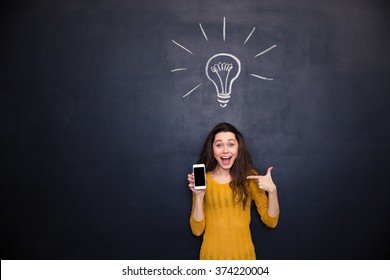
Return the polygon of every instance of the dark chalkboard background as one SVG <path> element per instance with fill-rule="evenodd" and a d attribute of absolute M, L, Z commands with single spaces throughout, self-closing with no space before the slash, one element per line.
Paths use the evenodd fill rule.
<path fill-rule="evenodd" d="M 217 122 L 228 121 L 237 126 L 245 135 L 256 165 L 263 173 L 268 166 L 274 166 L 273 177 L 278 186 L 281 208 L 280 224 L 274 231 L 265 228 L 254 211 L 251 226 L 258 259 L 376 259 L 389 258 L 390 185 L 388 181 L 390 154 L 389 8 L 386 1 L 371 0 L 305 1 L 272 0 L 202 1 L 132 1 L 118 0 L 104 1 L 74 0 L 66 1 L 39 0 L 35 1 L 8 1 L 1 10 L 1 91 L 0 99 L 1 129 L 1 259 L 197 259 L 202 239 L 192 236 L 188 223 L 191 203 L 186 177 L 197 157 L 206 134 Z M 233 86 L 232 96 L 226 109 L 219 106 L 213 84 L 205 76 L 204 67 L 208 58 L 218 52 L 228 52 L 240 57 L 243 70 Z M 253 56 L 273 45 L 277 46 L 259 58 Z M 251 73 L 275 79 L 270 81 L 253 78 Z M 174 44 L 172 40 L 191 50 L 193 55 Z M 184 98 L 185 94 L 201 82 L 200 87 Z M 244 46 L 244 41 L 255 26 L 255 31 Z M 225 17 L 226 36 L 223 42 L 223 21 Z M 199 22 L 205 30 L 209 41 L 203 36 Z M 187 71 L 170 71 L 185 66 Z"/>

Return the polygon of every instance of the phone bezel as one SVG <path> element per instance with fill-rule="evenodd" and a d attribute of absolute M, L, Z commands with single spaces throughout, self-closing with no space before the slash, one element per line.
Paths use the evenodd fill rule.
<path fill-rule="evenodd" d="M 206 189 L 206 178 L 205 165 L 203 164 L 193 164 L 194 181 L 194 189 Z M 197 187 L 195 177 L 195 173 L 194 169 L 196 168 L 203 168 L 203 173 L 205 185 L 198 185 Z"/>

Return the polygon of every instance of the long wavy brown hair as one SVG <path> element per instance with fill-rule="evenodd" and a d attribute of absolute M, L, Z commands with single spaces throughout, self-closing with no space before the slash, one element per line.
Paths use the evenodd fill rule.
<path fill-rule="evenodd" d="M 213 144 L 217 133 L 224 132 L 230 132 L 234 134 L 238 143 L 238 154 L 236 159 L 230 170 L 230 174 L 232 178 L 230 185 L 233 191 L 233 195 L 238 197 L 238 202 L 242 201 L 244 210 L 246 205 L 248 197 L 248 183 L 247 176 L 256 174 L 256 170 L 253 166 L 251 157 L 245 143 L 243 135 L 232 125 L 224 122 L 216 125 L 209 133 L 203 145 L 199 158 L 198 163 L 202 163 L 205 164 L 206 170 L 208 172 L 212 171 L 216 168 L 218 163 L 214 156 L 213 149 Z"/>

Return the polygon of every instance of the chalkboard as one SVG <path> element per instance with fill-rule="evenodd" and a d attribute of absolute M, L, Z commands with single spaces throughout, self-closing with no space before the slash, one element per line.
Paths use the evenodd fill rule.
<path fill-rule="evenodd" d="M 278 228 L 270 230 L 264 226 L 253 210 L 251 226 L 257 257 L 261 259 L 389 259 L 389 177 L 390 147 L 389 20 L 387 2 L 376 0 L 300 1 L 275 0 L 271 1 L 240 0 L 236 1 L 148 1 L 53 1 L 36 1 L 7 1 L 1 15 L 1 159 L 2 259 L 197 259 L 202 239 L 192 235 L 189 226 L 191 197 L 186 178 L 208 132 L 218 122 L 225 121 L 234 124 L 244 135 L 256 166 L 262 173 L 271 165 L 281 204 L 281 214 Z M 229 73 L 233 81 L 220 83 L 209 80 L 219 71 L 221 76 Z"/>

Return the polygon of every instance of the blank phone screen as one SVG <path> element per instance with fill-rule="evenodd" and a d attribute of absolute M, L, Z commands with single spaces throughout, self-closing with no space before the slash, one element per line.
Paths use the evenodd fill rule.
<path fill-rule="evenodd" d="M 195 167 L 194 170 L 194 172 L 195 186 L 205 186 L 205 171 L 203 167 Z"/>

